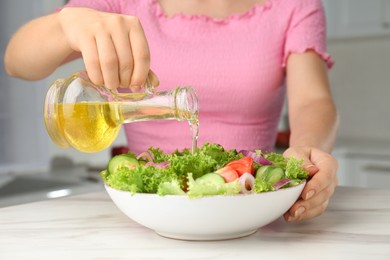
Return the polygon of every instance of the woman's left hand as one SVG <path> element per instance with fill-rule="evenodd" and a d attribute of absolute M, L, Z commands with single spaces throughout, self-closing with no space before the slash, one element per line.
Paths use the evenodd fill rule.
<path fill-rule="evenodd" d="M 304 160 L 303 167 L 309 172 L 309 179 L 299 199 L 295 203 L 284 215 L 285 220 L 289 222 L 297 222 L 310 219 L 320 215 L 324 212 L 328 205 L 329 200 L 333 193 L 338 183 L 337 172 L 338 164 L 336 159 L 331 155 L 316 148 L 306 147 L 291 147 L 284 152 L 284 157 L 293 157 Z"/>

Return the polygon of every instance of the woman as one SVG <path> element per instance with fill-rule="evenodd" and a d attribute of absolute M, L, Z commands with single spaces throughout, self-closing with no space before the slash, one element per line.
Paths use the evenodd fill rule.
<path fill-rule="evenodd" d="M 152 83 L 162 89 L 170 89 L 177 85 L 192 85 L 197 91 L 200 102 L 199 118 L 201 126 L 199 143 L 210 142 L 218 143 L 227 148 L 272 150 L 275 143 L 278 122 L 285 94 L 287 94 L 291 133 L 290 146 L 283 154 L 302 158 L 311 177 L 300 198 L 283 217 L 292 222 L 310 219 L 323 213 L 337 183 L 337 161 L 330 154 L 334 142 L 337 125 L 337 117 L 327 78 L 327 68 L 333 65 L 325 46 L 325 19 L 321 0 L 241 0 L 186 0 L 72 0 L 56 13 L 33 20 L 18 30 L 10 41 L 5 56 L 6 69 L 10 75 L 29 80 L 41 79 L 49 75 L 60 65 L 76 58 L 82 58 L 89 76 L 94 83 L 115 89 L 119 87 L 139 91 L 149 75 Z M 160 147 L 166 152 L 190 146 L 190 141 L 187 126 L 181 122 L 152 122 L 127 124 L 125 128 L 130 150 L 137 152 L 145 150 L 151 145 Z"/>

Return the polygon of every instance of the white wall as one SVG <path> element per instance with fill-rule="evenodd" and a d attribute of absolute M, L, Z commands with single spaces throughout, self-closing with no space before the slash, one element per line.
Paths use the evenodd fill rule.
<path fill-rule="evenodd" d="M 336 63 L 334 67 L 330 72 L 330 79 L 333 93 L 340 115 L 341 123 L 339 131 L 339 139 L 351 139 L 365 141 L 372 140 L 382 142 L 390 142 L 390 35 L 389 37 L 367 38 L 359 38 L 348 40 L 331 40 L 328 44 L 328 48 Z"/>
<path fill-rule="evenodd" d="M 44 88 L 40 88 L 43 83 L 42 81 L 32 82 L 28 82 L 11 78 L 5 74 L 3 64 L 1 61 L 0 76 L 0 172 L 15 171 L 42 168 L 46 167 L 49 156 L 46 151 L 44 145 L 45 141 L 41 133 L 45 130 L 42 123 L 41 108 L 37 104 L 41 103 L 41 95 L 45 92 Z M 8 40 L 14 31 L 25 22 L 47 11 L 40 1 L 18 0 L 4 0 L 0 2 L 0 36 L 1 60 L 3 60 L 4 52 Z"/>
<path fill-rule="evenodd" d="M 77 163 L 89 162 L 96 165 L 105 165 L 109 157 L 109 149 L 100 153 L 94 154 L 84 154 L 71 149 L 62 149 L 54 145 L 51 141 L 46 132 L 43 119 L 43 109 L 44 97 L 49 85 L 55 78 L 66 77 L 78 70 L 83 68 L 83 63 L 79 61 L 67 65 L 61 68 L 48 78 L 44 80 L 34 82 L 24 81 L 9 77 L 5 72 L 3 62 L 0 63 L 0 174 L 23 171 L 38 171 L 47 170 L 50 164 L 50 161 L 53 156 L 66 156 L 71 158 Z M 57 6 L 61 5 L 65 1 L 61 0 L 1 0 L 0 5 L 0 59 L 3 60 L 5 48 L 12 34 L 22 25 L 28 21 L 36 17 L 53 12 Z M 113 145 L 122 144 L 126 144 L 123 131 Z"/>

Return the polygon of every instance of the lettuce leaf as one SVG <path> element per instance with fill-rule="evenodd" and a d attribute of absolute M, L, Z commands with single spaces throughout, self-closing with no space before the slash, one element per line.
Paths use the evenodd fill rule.
<path fill-rule="evenodd" d="M 191 154 L 180 156 L 174 156 L 169 159 L 170 165 L 170 169 L 175 173 L 178 178 L 182 179 L 186 177 L 189 172 L 191 172 L 195 179 L 200 177 L 207 173 L 213 172 L 217 170 L 217 162 L 212 158 L 210 156 L 199 153 Z"/>
<path fill-rule="evenodd" d="M 221 145 L 215 144 L 206 143 L 201 147 L 197 149 L 197 153 L 201 154 L 205 156 L 209 156 L 216 161 L 216 168 L 218 169 L 223 167 L 228 163 L 231 161 L 240 159 L 244 157 L 241 153 L 239 153 L 234 149 L 229 150 L 225 150 Z"/>
<path fill-rule="evenodd" d="M 266 192 L 275 190 L 274 186 L 268 182 L 264 180 L 256 179 L 255 182 L 254 190 L 256 194 L 257 193 Z"/>
<path fill-rule="evenodd" d="M 166 162 L 170 163 L 171 172 L 175 174 L 178 179 L 186 178 L 187 173 L 191 172 L 193 174 L 194 180 L 208 173 L 213 172 L 227 164 L 228 162 L 242 158 L 244 156 L 238 153 L 234 149 L 227 151 L 220 145 L 207 143 L 201 147 L 199 147 L 193 155 L 189 149 L 184 149 L 181 151 L 177 150 L 170 154 L 164 154 L 161 149 L 152 147 L 148 149 L 153 155 L 155 159 L 154 163 Z"/>
<path fill-rule="evenodd" d="M 221 145 L 207 143 L 197 149 L 193 155 L 189 149 L 177 150 L 170 154 L 166 154 L 159 148 L 150 147 L 149 150 L 153 155 L 154 163 L 169 162 L 168 166 L 160 168 L 152 165 L 148 166 L 140 165 L 132 169 L 124 168 L 119 169 L 113 173 L 110 173 L 106 170 L 100 173 L 101 177 L 107 185 L 119 190 L 129 191 L 132 193 L 156 193 L 160 195 L 176 194 L 181 195 L 187 194 L 191 198 L 195 198 L 212 195 L 237 194 L 241 192 L 241 187 L 238 181 L 228 183 L 212 181 L 196 181 L 207 173 L 212 173 L 225 166 L 229 162 L 243 158 L 243 154 L 239 153 L 235 150 L 225 150 Z M 302 167 L 303 161 L 292 158 L 285 158 L 282 154 L 272 153 L 262 153 L 260 149 L 255 152 L 264 157 L 273 163 L 273 166 L 282 168 L 285 172 L 287 178 L 294 180 L 297 184 L 308 177 L 307 173 Z M 256 179 L 254 190 L 256 193 L 270 191 L 274 190 L 273 185 L 268 182 Z"/>
<path fill-rule="evenodd" d="M 241 191 L 241 185 L 236 181 L 228 183 L 204 182 L 199 182 L 195 181 L 191 173 L 189 173 L 188 176 L 188 190 L 187 194 L 189 198 L 197 198 L 205 196 L 218 195 L 228 195 L 239 194 Z"/>
<path fill-rule="evenodd" d="M 300 180 L 307 179 L 308 177 L 308 172 L 302 167 L 303 161 L 304 160 L 299 160 L 293 157 L 290 157 L 287 162 L 285 172 L 287 177 L 294 180 Z"/>
<path fill-rule="evenodd" d="M 106 176 L 105 182 L 110 186 L 117 189 L 127 191 L 142 193 L 157 193 L 158 187 L 160 183 L 164 182 L 168 182 L 175 179 L 175 175 L 170 173 L 169 169 L 159 168 L 152 166 L 145 167 L 143 166 L 137 166 L 136 168 L 130 169 L 126 168 L 122 168 L 118 170 L 113 174 Z"/>
<path fill-rule="evenodd" d="M 163 182 L 159 184 L 157 194 L 162 196 L 167 195 L 186 195 L 186 194 L 182 189 L 180 186 L 179 182 L 177 180 L 173 180 L 170 182 Z"/>
<path fill-rule="evenodd" d="M 106 180 L 105 179 L 106 184 L 113 188 L 125 191 L 129 191 L 132 193 L 143 192 L 144 188 L 142 178 L 140 174 L 131 172 L 129 169 L 125 168 L 121 168 L 116 171 L 115 174 L 110 174 L 105 176 Z"/>
<path fill-rule="evenodd" d="M 303 165 L 303 161 L 293 157 L 286 158 L 281 154 L 274 153 L 264 154 L 265 158 L 266 158 L 272 162 L 274 166 L 279 167 L 285 170 L 287 178 L 301 180 L 306 179 L 308 178 L 308 174 L 306 170 L 302 167 Z"/>
<path fill-rule="evenodd" d="M 274 166 L 284 169 L 286 169 L 287 161 L 288 159 L 286 158 L 281 154 L 276 153 L 272 152 L 273 153 L 269 153 L 263 154 L 264 157 L 273 163 Z"/>

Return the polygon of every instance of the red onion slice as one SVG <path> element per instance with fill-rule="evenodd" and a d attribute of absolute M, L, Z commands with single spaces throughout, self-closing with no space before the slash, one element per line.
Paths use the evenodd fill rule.
<path fill-rule="evenodd" d="M 149 150 L 141 153 L 137 156 L 137 160 L 142 158 L 143 159 L 149 162 L 153 162 L 154 161 L 154 157 L 152 153 Z"/>
<path fill-rule="evenodd" d="M 170 164 L 167 160 L 166 162 L 162 162 L 157 164 L 155 164 L 155 167 L 159 168 L 163 168 L 169 166 Z"/>
<path fill-rule="evenodd" d="M 148 166 L 153 166 L 157 168 L 163 168 L 169 166 L 169 162 L 165 161 L 167 162 L 163 162 L 156 164 L 152 162 L 148 162 L 144 165 L 147 167 Z"/>
<path fill-rule="evenodd" d="M 262 165 L 272 165 L 272 162 L 262 156 L 259 155 L 252 151 L 246 150 L 241 150 L 240 153 L 242 153 L 244 156 L 253 158 L 253 160 L 257 163 L 261 164 Z"/>
<path fill-rule="evenodd" d="M 245 194 L 249 194 L 253 192 L 252 191 L 254 187 L 255 183 L 255 179 L 253 175 L 249 173 L 245 172 L 247 173 L 245 173 L 239 177 L 238 181 L 242 188 L 241 191 L 241 193 Z"/>
<path fill-rule="evenodd" d="M 290 179 L 286 178 L 285 178 L 283 179 L 282 179 L 276 183 L 274 185 L 275 190 L 277 190 L 284 187 L 285 186 L 290 183 L 294 183 L 294 181 Z"/>

